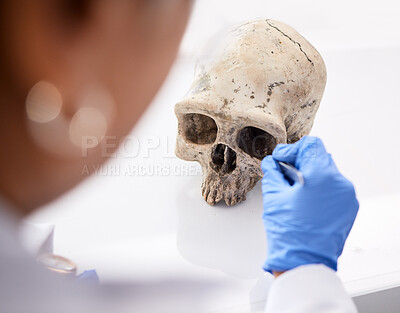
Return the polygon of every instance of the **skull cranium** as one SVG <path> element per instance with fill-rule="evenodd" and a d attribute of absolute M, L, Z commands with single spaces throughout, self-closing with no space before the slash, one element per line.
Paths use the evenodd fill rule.
<path fill-rule="evenodd" d="M 292 28 L 280 22 L 269 20 L 256 20 L 241 25 L 228 33 L 213 49 L 212 53 L 196 66 L 195 80 L 187 96 L 174 107 L 178 122 L 178 132 L 176 154 L 180 159 L 200 162 L 203 172 L 202 194 L 207 203 L 212 205 L 222 200 L 229 206 L 245 200 L 247 192 L 251 190 L 262 176 L 260 163 L 264 156 L 271 154 L 277 143 L 293 143 L 309 133 L 323 94 L 326 82 L 326 69 L 321 56 L 312 45 Z"/>

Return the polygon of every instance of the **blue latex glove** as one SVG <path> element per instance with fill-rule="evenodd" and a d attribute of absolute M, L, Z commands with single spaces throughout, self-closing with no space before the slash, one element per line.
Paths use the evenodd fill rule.
<path fill-rule="evenodd" d="M 97 274 L 96 270 L 89 270 L 85 271 L 76 278 L 80 281 L 78 282 L 83 282 L 93 284 L 99 284 L 99 278 Z"/>
<path fill-rule="evenodd" d="M 319 138 L 311 137 L 304 137 L 299 141 L 293 144 L 279 144 L 271 155 L 264 158 L 261 164 L 264 175 L 262 182 L 264 212 L 263 217 L 265 228 L 267 233 L 268 255 L 263 269 L 270 272 L 280 272 L 289 270 L 301 265 L 310 264 L 323 264 L 337 271 L 337 259 L 341 255 L 345 242 L 354 222 L 359 206 L 352 183 L 340 174 L 331 157 L 326 151 L 322 142 Z M 291 186 L 282 173 L 277 161 L 289 162 L 304 174 L 305 186 L 295 183 Z"/>

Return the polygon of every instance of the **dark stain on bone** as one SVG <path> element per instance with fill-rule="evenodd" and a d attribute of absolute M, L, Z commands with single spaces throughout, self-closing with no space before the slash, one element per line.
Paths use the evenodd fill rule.
<path fill-rule="evenodd" d="M 227 135 L 230 136 L 234 134 L 236 130 L 236 128 L 232 128 L 228 130 Z"/>
<path fill-rule="evenodd" d="M 251 95 L 250 98 L 253 99 L 256 97 L 253 95 Z"/>
<path fill-rule="evenodd" d="M 283 82 L 273 82 L 275 83 L 270 83 L 272 84 L 268 85 L 268 93 L 267 91 L 268 96 L 271 96 L 273 92 L 273 90 L 274 88 L 282 85 L 286 83 Z M 268 97 L 267 101 L 270 102 L 268 101 L 269 99 Z"/>
<path fill-rule="evenodd" d="M 300 109 L 303 109 L 307 107 L 310 107 L 316 104 L 316 100 L 314 100 L 312 101 L 307 103 L 300 106 Z"/>
<path fill-rule="evenodd" d="M 302 48 L 301 44 L 298 42 L 294 40 L 289 36 L 282 31 L 277 27 L 269 22 L 269 20 L 266 20 L 267 24 L 271 27 L 275 29 L 282 34 L 282 35 L 286 37 L 295 44 L 298 45 L 298 46 L 300 50 L 305 56 L 310 63 L 314 66 L 314 64 L 312 60 L 310 59 L 306 53 Z"/>
<path fill-rule="evenodd" d="M 271 90 L 276 87 L 281 85 L 285 84 L 285 83 L 281 81 L 282 82 L 277 82 L 271 83 L 268 87 L 269 90 Z"/>
<path fill-rule="evenodd" d="M 239 87 L 233 90 L 235 92 L 233 93 L 238 93 L 240 91 L 241 87 L 240 85 Z"/>
<path fill-rule="evenodd" d="M 235 83 L 235 81 L 233 77 L 232 79 L 232 83 Z"/>
<path fill-rule="evenodd" d="M 307 108 L 311 108 L 309 111 L 311 114 L 315 108 L 315 104 L 318 102 L 315 100 L 311 100 L 313 101 L 308 102 L 305 104 L 301 105 L 299 109 L 291 114 L 285 118 L 284 123 L 287 130 L 296 118 L 300 111 Z M 296 134 L 294 134 L 292 139 L 291 142 L 294 142 L 298 140 L 299 139 L 294 139 Z M 300 121 L 297 122 L 300 123 Z M 289 138 L 288 141 L 289 143 Z"/>

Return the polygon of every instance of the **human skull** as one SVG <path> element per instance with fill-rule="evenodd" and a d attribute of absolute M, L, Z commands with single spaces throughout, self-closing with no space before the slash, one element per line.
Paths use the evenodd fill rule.
<path fill-rule="evenodd" d="M 176 155 L 183 160 L 196 161 L 201 164 L 203 173 L 202 196 L 212 206 L 222 200 L 228 205 L 234 205 L 246 199 L 247 192 L 251 190 L 262 176 L 260 162 L 267 155 L 271 154 L 276 145 L 280 143 L 293 143 L 309 133 L 323 94 L 326 82 L 326 70 L 322 57 L 311 44 L 291 27 L 281 22 L 270 20 L 257 20 L 245 23 L 227 33 L 197 65 L 195 71 L 195 80 L 185 98 L 176 104 L 175 111 L 178 121 L 178 132 L 176 148 Z"/>

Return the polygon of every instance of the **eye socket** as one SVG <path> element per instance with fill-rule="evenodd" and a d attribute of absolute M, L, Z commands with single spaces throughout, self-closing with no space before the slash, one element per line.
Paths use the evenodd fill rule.
<path fill-rule="evenodd" d="M 261 129 L 253 127 L 244 127 L 239 133 L 237 139 L 238 147 L 251 156 L 261 160 L 267 155 L 271 155 L 277 143 L 276 144 L 276 140 L 273 136 Z"/>
<path fill-rule="evenodd" d="M 188 113 L 183 116 L 183 134 L 186 140 L 193 143 L 198 144 L 212 144 L 216 140 L 218 128 L 215 122 L 212 118 L 202 114 L 194 113 Z"/>

